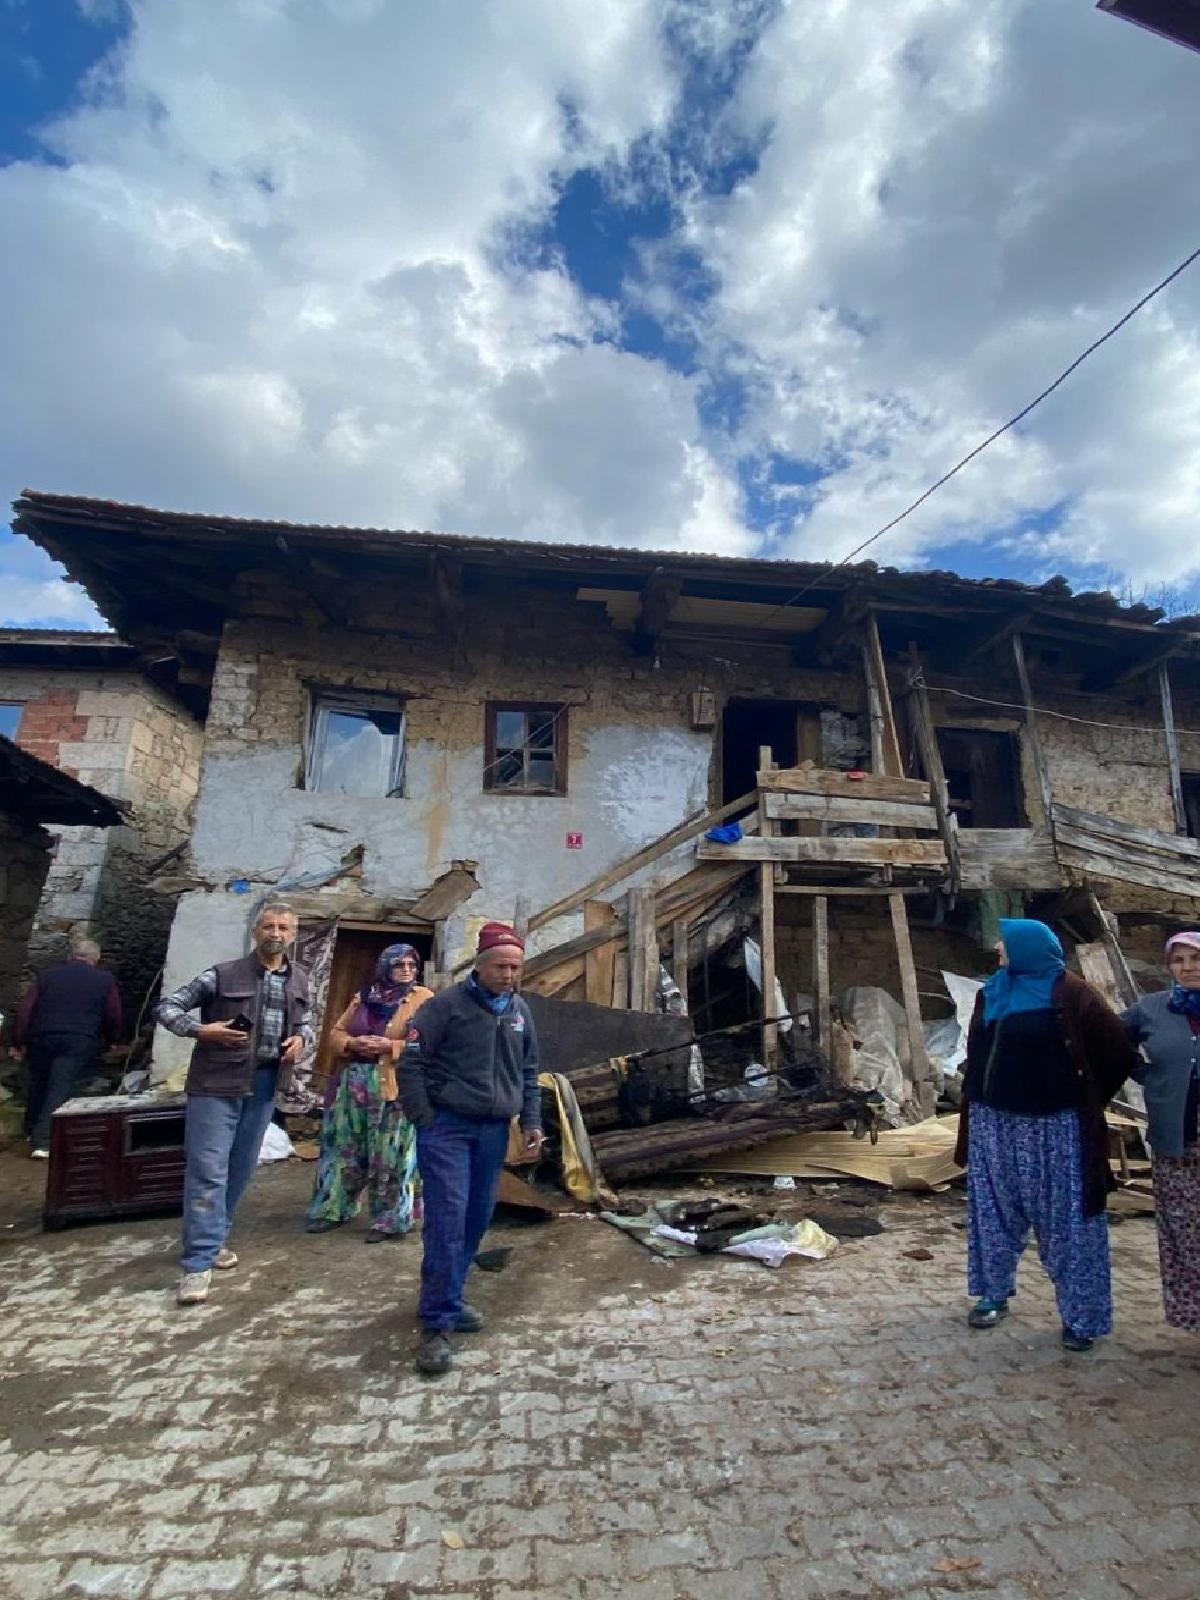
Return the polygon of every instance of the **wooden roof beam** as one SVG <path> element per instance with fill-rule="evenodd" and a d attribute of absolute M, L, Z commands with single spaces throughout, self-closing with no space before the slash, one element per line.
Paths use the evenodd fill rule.
<path fill-rule="evenodd" d="M 638 614 L 633 633 L 634 650 L 640 655 L 651 656 L 657 653 L 662 633 L 684 588 L 684 576 L 667 572 L 661 565 L 653 571 L 642 588 Z"/>
<path fill-rule="evenodd" d="M 1173 633 L 1156 641 L 1151 641 L 1150 646 L 1132 660 L 1124 653 L 1108 658 L 1085 679 L 1081 686 L 1086 693 L 1120 688 L 1137 678 L 1154 670 L 1180 654 L 1190 642 L 1189 637 L 1181 633 Z"/>

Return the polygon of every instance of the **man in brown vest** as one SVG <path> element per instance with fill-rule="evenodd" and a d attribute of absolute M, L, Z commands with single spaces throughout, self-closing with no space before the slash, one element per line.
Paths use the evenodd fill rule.
<path fill-rule="evenodd" d="M 283 903 L 268 903 L 259 911 L 253 930 L 253 954 L 208 968 L 188 984 L 159 1000 L 156 1019 L 172 1032 L 196 1040 L 186 1082 L 185 1171 L 181 1264 L 183 1272 L 176 1295 L 179 1305 L 199 1304 L 208 1298 L 212 1269 L 227 1270 L 237 1266 L 237 1255 L 226 1245 L 237 1207 L 254 1171 L 276 1100 L 288 1095 L 297 1061 L 312 1039 L 307 973 L 286 956 L 298 930 L 295 912 Z M 200 1022 L 189 1014 L 199 1009 Z"/>

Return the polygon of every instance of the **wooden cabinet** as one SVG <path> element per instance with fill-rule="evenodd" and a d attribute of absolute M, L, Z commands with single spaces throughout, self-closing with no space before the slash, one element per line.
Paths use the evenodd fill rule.
<path fill-rule="evenodd" d="M 46 1229 L 59 1229 L 78 1222 L 181 1212 L 184 1170 L 184 1096 L 163 1096 L 116 1096 L 68 1101 L 52 1118 L 48 1182 L 43 1222 Z"/>

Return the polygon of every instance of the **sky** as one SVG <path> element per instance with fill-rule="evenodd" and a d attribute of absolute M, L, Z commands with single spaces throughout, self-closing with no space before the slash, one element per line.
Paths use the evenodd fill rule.
<path fill-rule="evenodd" d="M 363 0 L 0 0 L 0 488 L 7 503 L 25 486 L 215 513 L 796 559 L 840 559 L 1027 401 L 1200 242 L 1200 56 L 1071 0 L 442 0 L 435 6 Z M 870 551 L 880 563 L 1038 580 L 1063 571 L 1079 586 L 1200 605 L 1200 264 L 1169 288 L 1034 413 Z M 98 626 L 88 598 L 29 542 L 0 529 L 0 620 L 12 625 Z"/>

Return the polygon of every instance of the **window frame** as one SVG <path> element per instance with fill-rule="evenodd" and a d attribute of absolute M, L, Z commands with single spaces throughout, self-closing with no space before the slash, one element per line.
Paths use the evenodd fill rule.
<path fill-rule="evenodd" d="M 569 743 L 568 739 L 569 703 L 558 701 L 531 700 L 488 700 L 485 704 L 483 791 L 489 794 L 546 798 L 561 798 L 567 796 L 569 775 Z M 498 718 L 501 712 L 549 713 L 555 716 L 553 752 L 554 784 L 550 787 L 529 784 L 515 785 L 497 781 Z M 528 747 L 528 722 L 524 747 Z"/>
<path fill-rule="evenodd" d="M 335 795 L 347 800 L 393 799 L 407 797 L 408 726 L 407 701 L 404 696 L 374 691 L 313 686 L 308 689 L 308 712 L 305 721 L 301 788 L 306 792 Z M 317 780 L 326 753 L 328 732 L 328 714 L 332 712 L 366 717 L 372 711 L 397 715 L 400 720 L 398 745 L 389 774 L 389 787 L 381 793 L 355 793 L 323 788 Z"/>

